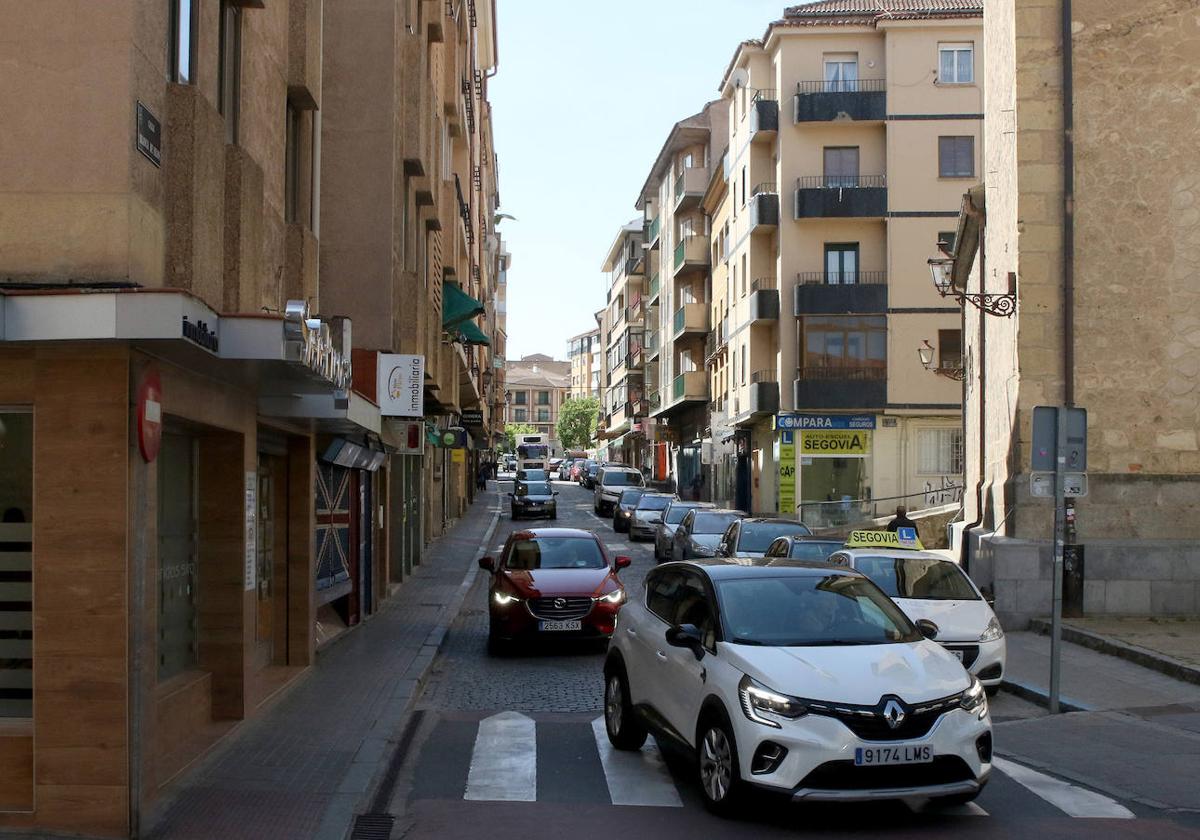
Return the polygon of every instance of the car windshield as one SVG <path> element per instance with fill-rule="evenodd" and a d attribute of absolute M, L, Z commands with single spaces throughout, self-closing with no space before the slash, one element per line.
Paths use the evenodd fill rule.
<path fill-rule="evenodd" d="M 900 558 L 876 556 L 865 556 L 854 559 L 855 568 L 870 578 L 890 597 L 935 600 L 979 600 L 979 596 L 961 569 L 950 561 L 931 558 Z"/>
<path fill-rule="evenodd" d="M 641 485 L 643 482 L 640 474 L 631 472 L 607 472 L 604 477 L 602 483 L 607 486 Z"/>
<path fill-rule="evenodd" d="M 791 544 L 788 558 L 810 561 L 825 562 L 836 551 L 843 546 L 837 541 L 796 541 Z"/>
<path fill-rule="evenodd" d="M 669 496 L 658 496 L 651 495 L 647 496 L 643 496 L 638 503 L 637 510 L 649 510 L 654 511 L 665 510 L 672 500 Z"/>
<path fill-rule="evenodd" d="M 536 460 L 544 459 L 548 457 L 549 446 L 544 445 L 522 444 L 517 447 L 518 451 L 518 456 L 523 459 Z"/>
<path fill-rule="evenodd" d="M 748 577 L 717 581 L 717 592 L 728 641 L 738 644 L 776 646 L 870 645 L 918 641 L 923 637 L 898 607 L 868 580 L 857 576 L 841 575 L 791 575 L 775 577 Z"/>
<path fill-rule="evenodd" d="M 540 537 L 514 542 L 504 566 L 509 570 L 528 571 L 543 569 L 600 569 L 606 567 L 606 562 L 595 540 L 581 537 Z"/>
<path fill-rule="evenodd" d="M 620 505 L 636 505 L 638 501 L 644 493 L 644 491 L 640 489 L 631 489 L 622 491 L 619 501 Z"/>
<path fill-rule="evenodd" d="M 543 496 L 552 494 L 551 488 L 548 482 L 528 482 L 526 483 L 518 483 L 516 491 L 516 495 L 538 495 Z"/>
<path fill-rule="evenodd" d="M 537 469 L 526 469 L 519 472 L 518 478 L 523 481 L 545 481 L 548 477 L 545 470 Z"/>
<path fill-rule="evenodd" d="M 694 534 L 723 534 L 730 524 L 740 518 L 737 514 L 729 513 L 696 513 L 691 531 Z"/>
<path fill-rule="evenodd" d="M 810 533 L 807 527 L 798 522 L 747 522 L 742 527 L 737 546 L 737 551 L 764 552 L 775 538 L 783 536 L 804 535 Z"/>
<path fill-rule="evenodd" d="M 594 464 L 590 464 L 587 468 L 588 474 L 595 474 L 599 471 L 599 466 Z"/>
<path fill-rule="evenodd" d="M 687 512 L 695 507 L 695 505 L 681 504 L 671 504 L 664 517 L 664 523 L 676 525 L 681 523 Z"/>

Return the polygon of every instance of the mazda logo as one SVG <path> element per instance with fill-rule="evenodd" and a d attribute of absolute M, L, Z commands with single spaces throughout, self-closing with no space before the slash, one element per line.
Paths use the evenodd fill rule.
<path fill-rule="evenodd" d="M 553 602 L 555 609 L 562 610 L 566 608 L 567 604 L 566 600 L 563 598 L 555 598 Z"/>
<path fill-rule="evenodd" d="M 906 713 L 904 709 L 898 701 L 894 699 L 889 699 L 884 705 L 882 714 L 889 727 L 894 730 L 901 726 L 906 718 Z"/>

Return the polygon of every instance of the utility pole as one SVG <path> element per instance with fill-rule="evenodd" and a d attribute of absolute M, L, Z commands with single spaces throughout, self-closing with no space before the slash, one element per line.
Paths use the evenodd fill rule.
<path fill-rule="evenodd" d="M 1063 592 L 1063 573 L 1065 534 L 1067 431 L 1067 411 L 1060 407 L 1056 412 L 1056 443 L 1054 467 L 1055 505 L 1052 580 L 1051 661 L 1049 696 L 1049 712 L 1056 715 L 1059 711 L 1061 665 L 1061 635 Z"/>

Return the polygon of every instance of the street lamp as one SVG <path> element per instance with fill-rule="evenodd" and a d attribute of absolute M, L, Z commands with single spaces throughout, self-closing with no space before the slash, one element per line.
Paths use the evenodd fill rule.
<path fill-rule="evenodd" d="M 935 349 L 926 338 L 917 349 L 920 362 L 925 369 L 936 374 L 958 381 L 963 381 L 965 377 L 965 370 L 963 366 L 949 367 L 934 366 Z"/>
<path fill-rule="evenodd" d="M 1009 272 L 1009 292 L 1005 294 L 989 293 L 971 293 L 955 289 L 953 283 L 953 273 L 955 262 L 954 258 L 932 258 L 927 261 L 935 288 L 942 297 L 954 297 L 961 305 L 968 302 L 985 313 L 1005 317 L 1013 316 L 1016 311 L 1016 274 Z"/>

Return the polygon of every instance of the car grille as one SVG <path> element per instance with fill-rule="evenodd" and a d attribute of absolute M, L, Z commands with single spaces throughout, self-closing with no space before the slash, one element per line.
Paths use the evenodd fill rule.
<path fill-rule="evenodd" d="M 532 599 L 527 602 L 530 613 L 536 618 L 544 620 L 570 620 L 583 618 L 590 612 L 594 601 L 589 597 L 541 597 Z"/>
<path fill-rule="evenodd" d="M 963 665 L 968 668 L 971 667 L 979 656 L 979 645 L 974 645 L 946 644 L 944 646 L 947 650 L 961 651 L 963 656 Z"/>
<path fill-rule="evenodd" d="M 905 716 L 899 725 L 893 728 L 884 714 L 885 700 L 874 706 L 835 705 L 809 702 L 808 707 L 810 713 L 836 718 L 860 739 L 870 741 L 897 741 L 918 739 L 927 735 L 941 716 L 959 704 L 959 694 L 915 706 L 901 703 Z"/>
<path fill-rule="evenodd" d="M 808 774 L 800 784 L 799 788 L 830 790 L 855 790 L 922 787 L 974 780 L 974 776 L 966 763 L 959 756 L 937 756 L 931 763 L 888 766 L 856 766 L 852 760 L 845 760 L 826 762 Z"/>

